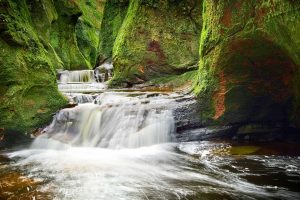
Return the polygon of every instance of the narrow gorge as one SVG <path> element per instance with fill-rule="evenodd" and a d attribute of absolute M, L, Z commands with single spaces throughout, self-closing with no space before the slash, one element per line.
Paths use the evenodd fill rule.
<path fill-rule="evenodd" d="M 0 199 L 205 199 L 298 199 L 300 182 L 300 2 L 296 0 L 78 0 L 0 0 Z"/>

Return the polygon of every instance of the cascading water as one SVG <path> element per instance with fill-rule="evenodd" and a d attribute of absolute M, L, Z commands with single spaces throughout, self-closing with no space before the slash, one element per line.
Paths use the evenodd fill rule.
<path fill-rule="evenodd" d="M 94 70 L 87 70 L 71 71 L 67 71 L 65 70 L 60 72 L 60 83 L 65 83 L 88 82 L 95 82 L 95 77 Z"/>
<path fill-rule="evenodd" d="M 175 120 L 183 118 L 175 118 L 174 114 L 176 109 L 187 110 L 189 105 L 182 95 L 174 93 L 148 92 L 143 91 L 135 92 L 111 92 L 91 86 L 95 84 L 106 84 L 93 82 L 87 83 L 85 78 L 75 78 L 71 80 L 81 80 L 77 89 L 65 77 L 65 83 L 59 83 L 59 89 L 69 98 L 70 102 L 79 104 L 72 108 L 64 108 L 56 114 L 51 124 L 44 130 L 44 134 L 35 139 L 30 149 L 10 152 L 4 154 L 14 161 L 9 164 L 0 165 L 0 177 L 2 172 L 11 169 L 17 169 L 25 176 L 31 178 L 38 187 L 35 191 L 31 191 L 31 187 L 26 187 L 23 191 L 17 190 L 16 195 L 26 191 L 31 195 L 31 199 L 54 199 L 91 200 L 100 199 L 105 200 L 118 199 L 123 200 L 160 199 L 271 199 L 299 199 L 300 195 L 297 191 L 300 185 L 300 157 L 262 156 L 250 156 L 238 157 L 219 155 L 213 151 L 222 151 L 227 148 L 227 144 L 207 142 L 177 142 L 172 140 L 172 135 L 175 131 Z"/>
<path fill-rule="evenodd" d="M 173 99 L 163 98 L 159 96 L 147 98 L 147 94 L 141 94 L 135 97 L 128 97 L 126 93 L 117 93 L 107 92 L 98 96 L 94 103 L 81 104 L 74 108 L 69 108 L 61 110 L 55 117 L 51 125 L 44 130 L 46 134 L 36 140 L 33 145 L 34 147 L 45 146 L 44 140 L 49 144 L 49 138 L 79 146 L 99 147 L 106 148 L 134 148 L 168 142 L 170 141 L 170 136 L 174 131 L 174 121 L 171 108 L 165 108 L 173 103 Z M 97 102 L 100 104 L 95 104 Z"/>
<path fill-rule="evenodd" d="M 67 93 L 64 95 L 66 95 L 68 99 L 71 104 L 79 104 L 88 103 L 92 103 L 96 97 L 96 95 L 91 94 L 75 93 Z"/>
<path fill-rule="evenodd" d="M 70 71 L 64 70 L 66 71 L 60 71 L 59 74 L 58 88 L 61 92 L 68 93 L 83 93 L 98 92 L 102 91 L 106 88 L 106 84 L 102 81 L 98 82 L 99 78 L 97 77 L 102 75 L 94 72 L 96 71 L 92 70 L 86 70 Z"/>

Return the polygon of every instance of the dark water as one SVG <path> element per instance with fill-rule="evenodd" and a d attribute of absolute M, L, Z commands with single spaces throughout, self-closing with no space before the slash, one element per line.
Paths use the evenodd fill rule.
<path fill-rule="evenodd" d="M 277 148 L 259 149 L 252 147 L 232 147 L 227 143 L 201 142 L 187 142 L 185 143 L 171 143 L 133 149 L 125 149 L 117 150 L 96 148 L 70 147 L 62 150 L 48 149 L 30 149 L 14 151 L 2 152 L 0 168 L 0 199 L 35 199 L 148 199 L 300 199 L 300 155 L 272 155 Z M 246 151 L 255 155 L 231 155 L 239 151 Z"/>

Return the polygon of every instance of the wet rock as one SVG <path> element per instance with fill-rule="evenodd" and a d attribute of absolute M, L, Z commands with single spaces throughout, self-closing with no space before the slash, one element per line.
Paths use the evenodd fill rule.
<path fill-rule="evenodd" d="M 30 135 L 23 134 L 18 132 L 10 131 L 12 130 L 7 130 L 1 134 L 0 135 L 0 149 L 10 148 L 17 145 L 22 145 L 30 142 L 31 140 L 29 136 Z"/>
<path fill-rule="evenodd" d="M 235 127 L 229 126 L 221 126 L 217 127 L 213 127 L 201 128 L 187 130 L 180 132 L 176 135 L 177 140 L 182 142 L 193 141 L 209 140 L 216 139 L 226 139 L 231 138 L 234 133 Z"/>
<path fill-rule="evenodd" d="M 262 133 L 260 134 L 266 133 L 277 132 L 283 129 L 283 126 L 279 124 L 273 124 L 269 125 L 263 124 L 247 124 L 247 125 L 240 126 L 237 132 L 237 134 L 244 134 L 259 133 L 257 134 Z"/>
<path fill-rule="evenodd" d="M 202 126 L 201 120 L 200 117 L 200 111 L 197 102 L 193 96 L 183 96 L 175 99 L 176 103 L 177 101 L 177 106 L 174 110 L 174 114 L 177 130 L 178 131 L 180 131 L 193 128 Z"/>

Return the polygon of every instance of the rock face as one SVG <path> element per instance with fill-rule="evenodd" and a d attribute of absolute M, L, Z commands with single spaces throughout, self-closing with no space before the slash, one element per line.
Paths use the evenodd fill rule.
<path fill-rule="evenodd" d="M 129 4 L 129 0 L 108 0 L 110 1 L 106 1 L 104 10 L 103 19 L 101 26 L 101 28 L 100 37 L 103 38 L 100 43 L 99 58 L 99 64 L 101 64 L 108 59 L 112 59 L 112 51 L 116 38 L 123 23 L 125 16 L 126 16 Z"/>
<path fill-rule="evenodd" d="M 203 23 L 200 46 L 200 53 L 199 74 L 195 91 L 198 96 L 202 112 L 202 119 L 205 124 L 230 124 L 259 122 L 278 123 L 299 126 L 300 122 L 300 92 L 300 22 L 300 1 L 286 0 L 279 1 L 275 0 L 241 0 L 223 1 L 219 0 L 211 1 L 206 0 L 204 4 Z"/>
<path fill-rule="evenodd" d="M 108 7 L 112 10 L 113 15 L 104 19 L 103 24 L 110 24 L 111 30 L 108 31 L 111 33 L 110 41 L 114 41 L 112 52 L 115 70 L 115 75 L 112 83 L 115 84 L 126 82 L 131 84 L 140 83 L 165 74 L 179 74 L 196 68 L 198 60 L 198 44 L 202 21 L 201 23 L 202 2 L 194 0 L 150 0 L 135 0 L 129 2 L 128 9 L 126 5 L 126 1 L 118 4 L 109 3 Z M 127 11 L 124 18 L 124 11 L 119 8 L 124 7 Z M 105 55 L 111 54 L 106 50 Z M 119 27 L 122 21 L 121 29 Z"/>
<path fill-rule="evenodd" d="M 81 69 L 90 68 L 95 65 L 98 53 L 98 47 L 100 39 L 99 33 L 104 5 L 105 1 L 97 1 L 75 0 L 70 1 L 58 0 L 54 1 L 50 0 L 0 0 L 0 64 L 1 68 L 0 75 L 0 128 L 7 132 L 23 132 L 30 131 L 48 121 L 54 112 L 67 103 L 67 102 L 57 90 L 56 81 L 56 73 L 55 69 L 61 68 L 70 69 Z"/>

